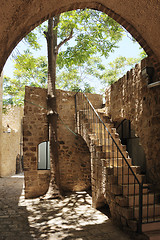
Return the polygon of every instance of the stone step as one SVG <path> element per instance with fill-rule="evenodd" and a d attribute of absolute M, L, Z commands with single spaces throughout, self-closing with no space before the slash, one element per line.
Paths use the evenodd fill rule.
<path fill-rule="evenodd" d="M 92 128 L 96 129 L 101 132 L 104 132 L 104 129 L 106 132 L 107 128 L 109 132 L 112 133 L 116 133 L 116 127 L 115 129 L 113 123 L 109 122 L 106 122 L 108 123 L 102 121 L 101 123 L 100 119 L 98 123 L 97 120 L 92 120 L 86 119 L 88 123 L 91 123 L 89 124 L 93 127 Z"/>
<path fill-rule="evenodd" d="M 95 144 L 96 145 L 101 147 L 100 152 L 102 149 L 102 147 L 104 152 L 105 146 L 110 146 L 110 149 L 112 147 L 112 143 L 110 140 L 108 143 L 106 139 L 106 141 L 103 139 L 98 138 L 101 137 L 95 134 L 96 136 L 95 141 L 96 139 Z"/>
<path fill-rule="evenodd" d="M 144 206 L 149 204 L 150 205 L 154 205 L 152 204 L 158 203 L 158 201 L 157 196 L 153 193 L 147 193 L 143 194 L 143 204 Z M 136 195 L 136 197 L 132 196 L 129 196 L 129 204 L 130 206 L 134 204 L 137 205 L 139 205 L 139 195 Z"/>
<path fill-rule="evenodd" d="M 119 135 L 116 131 L 116 129 L 112 128 L 107 124 L 106 123 L 106 128 L 104 128 L 103 124 L 101 127 L 101 124 L 96 124 L 96 123 L 94 124 L 90 124 L 90 126 L 95 133 L 101 135 L 104 139 L 104 137 L 107 138 L 109 133 L 109 137 L 110 135 L 114 138 L 119 138 Z M 108 132 L 107 130 L 108 128 Z"/>
<path fill-rule="evenodd" d="M 101 159 L 106 159 L 105 163 L 105 167 L 118 167 L 116 166 L 120 167 L 124 166 L 128 166 L 126 162 L 127 161 L 130 166 L 132 165 L 132 159 L 130 158 L 126 158 L 126 160 L 125 162 L 124 158 L 119 157 L 118 159 L 110 158 L 103 158 Z"/>
<path fill-rule="evenodd" d="M 77 114 L 81 120 L 87 119 L 85 120 L 90 121 L 92 120 L 92 122 L 97 122 L 98 120 L 98 119 L 94 114 L 93 116 L 93 112 L 89 112 L 89 114 L 87 110 L 80 110 Z M 114 127 L 114 123 L 111 121 L 109 116 L 107 116 L 105 112 L 98 110 L 98 112 L 97 112 L 100 118 L 103 122 L 108 124 L 112 126 L 110 127 Z"/>
<path fill-rule="evenodd" d="M 135 195 L 139 194 L 139 184 L 137 183 L 135 184 L 128 184 L 130 185 L 126 184 L 124 184 L 122 185 L 124 186 L 120 185 L 123 193 L 123 196 Z M 147 187 L 145 190 L 144 188 L 143 190 L 143 194 L 147 193 L 148 191 Z M 146 184 L 143 184 L 143 186 L 148 187 L 150 185 Z"/>
<path fill-rule="evenodd" d="M 145 218 L 148 216 L 150 218 L 156 216 L 160 216 L 160 204 L 152 204 L 154 205 L 143 206 L 142 217 Z M 139 214 L 139 207 L 135 207 L 134 215 L 136 219 L 137 218 L 138 220 Z"/>
<path fill-rule="evenodd" d="M 105 118 L 105 117 L 104 115 L 103 119 L 102 119 L 108 129 L 114 128 L 114 123 L 109 120 Z"/>
<path fill-rule="evenodd" d="M 118 181 L 118 184 L 132 184 L 137 183 L 137 181 L 134 175 L 122 175 L 118 176 L 118 180 L 116 175 L 115 177 Z M 145 175 L 136 174 L 136 176 L 140 183 L 142 183 L 142 180 L 144 183 Z"/>
<path fill-rule="evenodd" d="M 116 133 L 116 128 L 112 127 L 111 129 L 111 133 L 112 133 L 116 134 L 117 132 Z"/>
<path fill-rule="evenodd" d="M 113 170 L 114 175 L 118 176 L 116 175 L 123 175 L 121 174 L 126 175 L 131 174 L 132 175 L 133 174 L 129 168 L 129 167 L 125 165 L 123 166 L 114 167 Z M 140 174 L 141 170 L 140 166 L 134 166 L 130 165 L 130 166 L 132 170 L 135 174 Z"/>
<path fill-rule="evenodd" d="M 128 158 L 128 153 L 127 151 L 123 151 L 122 149 L 122 151 L 117 149 L 116 151 L 110 147 L 111 148 L 106 148 L 105 145 L 101 145 L 97 144 L 99 145 L 96 144 L 96 151 L 98 152 L 102 152 L 105 159 L 106 158 L 112 158 L 116 159 L 123 156 L 126 158 Z"/>
<path fill-rule="evenodd" d="M 104 114 L 106 114 L 106 108 L 104 107 L 105 108 L 96 109 L 97 113 Z"/>
<path fill-rule="evenodd" d="M 106 139 L 97 134 L 97 139 L 99 139 L 99 142 L 98 140 L 97 145 L 102 145 L 104 149 L 104 150 L 108 148 L 109 149 L 113 149 L 113 151 L 117 151 L 117 145 L 118 147 L 122 152 L 125 148 L 123 148 L 121 144 L 121 140 L 119 139 L 113 140 L 110 138 L 111 139 L 106 138 Z"/>
<path fill-rule="evenodd" d="M 105 118 L 109 120 L 110 121 L 111 121 L 110 117 L 107 115 L 106 110 L 107 109 L 96 109 L 96 111 L 100 117 L 101 118 Z"/>
<path fill-rule="evenodd" d="M 127 165 L 115 167 L 111 166 L 107 166 L 106 168 L 107 163 L 106 165 L 106 159 L 102 159 L 100 160 L 104 161 L 103 166 L 105 166 L 107 173 L 107 174 L 111 174 L 116 176 L 119 175 L 128 175 L 128 174 L 132 175 L 133 174 Z M 132 166 L 131 164 L 130 168 L 131 167 L 133 172 L 136 174 L 140 174 L 141 173 L 141 169 L 140 166 Z"/>
<path fill-rule="evenodd" d="M 115 199 L 115 200 L 119 205 L 124 207 L 125 206 L 130 207 L 135 206 L 139 206 L 139 196 L 138 194 L 136 195 L 131 195 L 128 197 L 117 196 Z M 154 194 L 143 194 L 143 205 L 152 204 L 150 205 L 154 204 Z"/>
<path fill-rule="evenodd" d="M 109 146 L 108 144 L 102 145 L 102 149 L 103 151 L 115 153 L 114 155 L 116 156 L 118 151 L 119 153 L 120 151 L 126 154 L 127 154 L 128 157 L 128 152 L 126 150 L 126 146 L 121 144 L 120 146 L 119 144 L 119 146 L 114 143 L 111 142 Z"/>
<path fill-rule="evenodd" d="M 93 130 L 96 129 L 97 129 L 98 132 L 100 132 L 100 131 L 104 133 L 104 128 L 106 132 L 108 128 L 109 133 L 110 132 L 111 134 L 112 130 L 110 129 L 114 128 L 114 124 L 108 121 L 107 122 L 103 121 L 103 119 L 101 119 L 102 121 L 102 123 L 99 119 L 98 121 L 100 121 L 101 122 L 97 122 L 97 121 L 97 119 L 87 118 L 83 118 L 78 122 L 81 124 L 86 123 L 90 124 L 90 125 Z"/>
<path fill-rule="evenodd" d="M 127 206 L 123 207 L 119 206 L 119 214 L 124 217 L 128 219 L 137 219 L 138 221 L 139 217 L 139 206 L 133 208 L 131 207 L 125 207 Z M 150 218 L 151 215 L 152 217 L 154 213 L 156 215 L 154 216 L 160 216 L 160 205 L 155 205 L 155 211 L 156 209 L 155 213 L 153 210 L 153 205 L 149 205 L 147 209 L 147 206 L 143 206 L 143 218 L 146 218 L 147 214 Z M 147 210 L 148 208 L 148 212 Z"/>
<path fill-rule="evenodd" d="M 148 219 L 148 221 L 152 222 L 150 223 L 142 224 L 142 232 L 153 231 L 160 230 L 160 216 L 155 219 L 151 219 L 153 218 Z M 153 221 L 157 221 L 158 222 L 153 222 Z M 145 220 L 144 218 L 143 223 Z M 147 222 L 147 218 L 146 221 Z"/>
<path fill-rule="evenodd" d="M 106 131 L 100 131 L 99 129 L 95 128 L 94 129 L 91 125 L 92 132 L 96 134 L 98 134 L 96 135 L 101 137 L 99 138 L 105 139 L 108 143 L 108 141 L 111 141 L 111 135 L 113 139 L 114 138 L 113 133 L 112 134 L 109 130 L 109 132 L 105 130 Z M 109 137 L 109 140 L 108 139 Z"/>
<path fill-rule="evenodd" d="M 117 159 L 118 156 L 118 158 L 123 157 L 128 158 L 128 156 L 129 156 L 127 151 L 121 151 L 117 150 L 116 152 L 114 151 L 110 152 L 106 150 L 106 158 L 110 158 L 114 159 L 112 158 Z"/>
<path fill-rule="evenodd" d="M 91 129 L 92 132 L 91 133 L 96 135 L 98 136 L 96 137 L 100 139 L 99 144 L 104 145 L 114 146 L 112 147 L 115 148 L 116 148 L 116 144 L 121 150 L 122 146 L 120 138 L 116 137 L 118 138 L 114 138 L 114 136 L 111 137 L 110 135 L 106 134 L 104 135 L 97 132 L 95 132 Z"/>
<path fill-rule="evenodd" d="M 107 132 L 106 128 L 104 131 L 104 129 L 102 130 L 97 128 L 93 128 L 91 125 L 90 128 L 91 128 L 93 133 L 98 134 L 96 135 L 101 136 L 102 139 L 106 139 L 106 141 L 109 137 L 109 140 L 108 141 L 113 139 L 110 138 L 113 138 L 114 139 L 119 137 L 119 134 L 117 133 L 112 132 L 111 129 L 107 128 L 108 130 Z"/>
<path fill-rule="evenodd" d="M 107 128 L 109 128 L 109 131 L 112 132 L 116 132 L 116 128 L 114 127 L 113 123 L 109 121 L 108 122 L 104 122 L 103 121 L 101 118 L 102 122 L 100 120 L 96 121 L 98 120 L 95 121 L 93 118 L 93 120 L 89 120 L 88 118 L 88 123 L 89 121 L 92 125 L 93 126 L 96 128 L 101 129 L 103 130 L 104 128 L 103 122 Z"/>
<path fill-rule="evenodd" d="M 86 135 L 92 134 L 92 130 L 88 127 L 87 127 L 84 125 L 77 128 L 79 134 L 80 134 L 83 138 L 85 134 L 86 137 Z M 89 136 L 87 136 L 87 137 L 88 137 Z"/>
<path fill-rule="evenodd" d="M 157 231 L 151 231 L 145 232 L 145 234 L 148 238 L 148 240 L 160 240 L 160 230 L 155 230 Z"/>
<path fill-rule="evenodd" d="M 133 175 L 122 175 L 117 177 L 117 176 L 110 175 L 109 174 L 108 179 L 110 182 L 110 183 L 115 184 L 132 184 L 137 183 L 137 181 Z M 136 176 L 140 183 L 141 182 L 142 182 L 144 177 L 146 176 L 142 175 L 139 175 L 137 174 Z"/>
<path fill-rule="evenodd" d="M 96 146 L 96 149 L 103 152 L 107 152 L 114 153 L 117 148 L 115 147 L 114 149 L 111 144 L 109 146 L 108 144 L 104 145 L 105 144 L 101 145 L 100 144 Z"/>
<path fill-rule="evenodd" d="M 90 134 L 88 134 L 89 139 L 94 140 L 98 139 L 97 138 L 97 135 L 92 133 Z"/>
<path fill-rule="evenodd" d="M 83 111 L 79 113 L 81 114 L 80 115 L 81 119 L 86 119 L 93 122 L 99 122 L 101 118 L 102 121 L 104 114 L 97 114 L 99 115 L 99 119 L 98 116 L 93 113 L 94 112 Z"/>
<path fill-rule="evenodd" d="M 138 195 L 139 193 L 139 184 L 131 184 L 127 185 L 127 183 L 125 186 L 125 183 L 122 187 L 122 185 L 112 184 L 108 183 L 109 186 L 110 184 L 110 190 L 113 194 L 117 195 L 121 195 L 121 196 L 123 195 L 125 197 L 132 195 Z M 143 193 L 146 194 L 148 190 L 146 188 L 145 190 L 144 188 Z M 148 184 L 144 184 L 144 186 L 148 186 Z"/>
<path fill-rule="evenodd" d="M 112 136 L 115 138 L 119 138 L 119 134 L 116 132 L 117 133 L 113 133 Z"/>
<path fill-rule="evenodd" d="M 104 148 L 111 149 L 112 149 L 112 151 L 118 150 L 117 149 L 117 145 L 116 144 L 112 144 L 112 141 L 111 143 L 107 145 L 108 144 L 103 145 L 106 147 Z M 126 151 L 126 145 L 119 144 L 118 146 L 121 151 Z"/>

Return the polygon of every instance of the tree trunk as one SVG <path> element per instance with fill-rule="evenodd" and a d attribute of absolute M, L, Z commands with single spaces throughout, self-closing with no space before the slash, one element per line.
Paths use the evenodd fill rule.
<path fill-rule="evenodd" d="M 60 191 L 61 191 L 60 184 L 59 165 L 58 154 L 58 150 L 57 129 L 57 118 L 58 118 L 56 102 L 56 90 L 55 86 L 56 76 L 56 66 L 57 50 L 56 52 L 57 46 L 57 28 L 55 28 L 58 24 L 59 20 L 59 16 L 55 16 L 57 17 L 54 17 L 54 25 L 53 24 L 53 20 L 52 18 L 48 20 L 48 32 L 45 32 L 46 37 L 47 41 L 48 53 L 48 103 L 47 101 L 48 109 L 48 113 L 49 131 L 50 151 L 51 173 L 51 177 L 48 191 L 46 195 L 45 194 L 45 198 L 54 198 L 59 197 L 61 196 Z M 54 30 L 53 29 L 54 26 Z"/>

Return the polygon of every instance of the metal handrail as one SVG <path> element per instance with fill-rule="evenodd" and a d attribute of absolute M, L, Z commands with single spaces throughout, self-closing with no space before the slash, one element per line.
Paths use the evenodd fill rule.
<path fill-rule="evenodd" d="M 112 136 L 112 135 L 100 117 L 90 101 L 87 97 L 86 94 L 81 92 L 82 96 L 84 96 L 92 110 L 98 119 L 99 121 L 107 132 L 110 137 L 115 145 L 117 149 L 117 155 L 118 157 L 118 152 L 120 153 L 125 162 L 128 167 L 128 173 L 131 172 L 134 177 L 134 183 L 137 182 L 139 186 L 139 211 L 138 228 L 138 232 L 141 232 L 142 230 L 142 214 L 143 206 L 142 208 L 143 196 L 143 182 L 141 183 L 135 174 L 127 160 L 121 150 Z M 79 92 L 75 94 L 75 100 L 76 118 L 77 116 L 78 107 L 77 105 L 77 101 L 76 99 Z M 123 172 L 123 167 L 122 170 Z M 135 192 L 134 193 L 135 195 Z"/>
<path fill-rule="evenodd" d="M 106 142 L 107 140 L 105 131 L 108 135 L 108 144 L 110 139 L 111 139 L 112 143 L 111 147 L 113 148 L 108 150 L 113 150 L 114 144 L 116 147 L 117 161 L 117 165 L 118 166 L 119 152 L 122 157 L 122 159 L 126 164 L 128 168 L 128 195 L 123 195 L 129 197 L 129 182 L 130 184 L 129 177 L 129 171 L 130 171 L 133 177 L 134 181 L 133 201 L 133 219 L 135 216 L 135 209 L 137 205 L 135 203 L 137 194 L 135 190 L 135 184 L 137 183 L 139 187 L 139 206 L 138 204 L 139 209 L 139 213 L 137 217 L 136 218 L 138 222 L 138 232 L 142 232 L 142 228 L 143 208 L 143 194 L 147 195 L 147 201 L 145 205 L 147 209 L 147 215 L 144 220 L 143 223 L 160 222 L 160 219 L 157 220 L 156 215 L 156 201 L 157 203 L 156 196 L 156 192 L 154 191 L 150 191 L 150 186 L 147 186 L 143 184 L 143 180 L 140 182 L 129 163 L 121 150 L 112 136 L 112 135 L 109 130 L 104 123 L 97 112 L 88 98 L 85 93 L 81 92 L 82 96 L 81 96 L 83 101 L 84 98 L 86 102 L 87 101 L 88 106 L 85 110 L 85 106 L 84 109 L 87 113 L 88 110 L 88 118 L 89 116 L 90 107 L 92 111 L 91 115 L 93 118 L 93 124 L 95 119 L 94 116 L 95 114 L 96 118 L 96 123 L 100 123 L 101 127 L 101 131 L 102 129 L 102 125 L 104 129 L 104 136 L 105 140 L 104 144 L 106 148 Z M 78 91 L 75 95 L 75 99 L 76 119 L 77 122 L 77 116 L 78 108 L 77 99 L 76 99 L 79 93 Z M 151 219 L 149 219 L 149 208 L 150 204 L 153 204 L 153 213 L 151 217 Z M 153 194 L 154 199 L 154 203 L 150 203 L 149 198 L 149 194 Z M 122 163 L 122 191 L 123 189 L 123 177 L 123 169 L 124 165 Z M 100 135 L 102 138 L 102 131 L 100 134 L 100 130 L 98 125 L 98 128 L 97 137 L 99 133 Z M 117 183 L 118 185 L 118 179 L 119 175 L 118 168 L 117 166 Z M 95 129 L 95 125 L 93 125 L 93 132 Z M 113 156 L 113 162 L 116 161 Z M 103 142 L 103 137 L 101 141 Z M 147 189 L 145 193 L 144 190 Z M 110 148 L 110 145 L 107 146 Z M 110 156 L 109 154 L 109 158 L 110 160 Z M 83 110 L 83 109 L 79 109 L 82 110 Z"/>
<path fill-rule="evenodd" d="M 89 100 L 85 94 L 86 93 L 82 93 L 85 97 L 88 102 L 92 108 L 92 109 L 102 124 L 110 136 L 112 140 L 121 154 L 128 166 L 135 178 L 138 184 L 141 185 L 141 184 L 134 172 L 130 166 L 124 155 L 114 139 L 106 126 L 100 117 L 90 101 Z"/>

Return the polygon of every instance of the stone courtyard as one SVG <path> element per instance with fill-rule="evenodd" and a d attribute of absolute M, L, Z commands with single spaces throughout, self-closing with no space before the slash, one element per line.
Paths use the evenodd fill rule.
<path fill-rule="evenodd" d="M 51 200 L 46 200 L 39 198 L 26 200 L 24 197 L 23 183 L 24 179 L 23 175 L 13 175 L 15 176 L 4 178 L 0 178 L 0 190 L 1 194 L 0 197 L 0 240 L 29 240 L 33 239 L 38 240 L 44 239 L 55 240 L 70 240 L 74 239 L 81 240 L 129 240 L 132 238 L 113 225 L 110 219 L 106 215 L 91 207 L 91 197 L 86 191 L 73 193 L 70 195 L 66 195 L 63 200 L 59 200 L 55 199 Z"/>

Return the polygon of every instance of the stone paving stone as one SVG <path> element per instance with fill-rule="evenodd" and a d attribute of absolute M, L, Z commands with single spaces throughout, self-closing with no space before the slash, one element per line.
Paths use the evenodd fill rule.
<path fill-rule="evenodd" d="M 65 196 L 63 200 L 42 200 L 42 198 L 30 199 L 24 199 L 23 180 L 23 176 L 19 175 L 16 177 L 0 178 L 0 191 L 1 195 L 0 200 L 0 240 L 118 240 L 130 240 L 131 238 L 126 234 L 112 224 L 108 217 L 95 209 L 91 208 L 91 197 L 85 192 L 76 193 Z"/>

